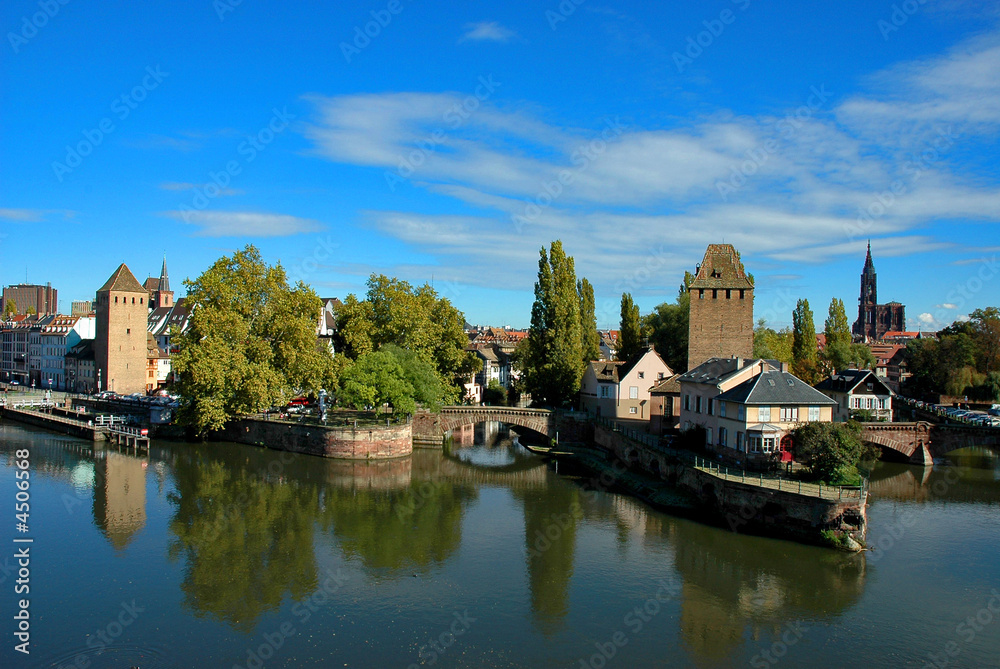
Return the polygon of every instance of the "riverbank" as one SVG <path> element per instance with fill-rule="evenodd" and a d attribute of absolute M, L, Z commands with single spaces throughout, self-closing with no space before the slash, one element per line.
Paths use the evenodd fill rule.
<path fill-rule="evenodd" d="M 558 452 L 548 451 L 551 458 L 589 470 L 607 488 L 616 487 L 659 509 L 690 517 L 738 532 L 764 535 L 851 551 L 861 551 L 865 544 L 867 525 L 867 490 L 856 487 L 832 487 L 730 471 L 699 460 L 695 456 L 635 440 L 612 428 L 594 425 L 593 446 L 560 445 Z"/>

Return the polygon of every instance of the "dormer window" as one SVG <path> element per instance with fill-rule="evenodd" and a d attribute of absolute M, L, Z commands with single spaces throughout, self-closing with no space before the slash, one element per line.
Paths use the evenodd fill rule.
<path fill-rule="evenodd" d="M 712 273 L 711 274 L 711 278 L 715 278 L 717 279 L 722 277 L 722 276 L 721 272 L 717 269 L 713 269 Z"/>

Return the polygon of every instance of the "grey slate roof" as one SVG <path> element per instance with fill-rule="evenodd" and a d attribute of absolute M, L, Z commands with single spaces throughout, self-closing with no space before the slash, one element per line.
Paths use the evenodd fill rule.
<path fill-rule="evenodd" d="M 836 405 L 835 401 L 788 372 L 772 370 L 758 375 L 718 396 L 716 401 L 728 401 L 751 405 Z"/>
<path fill-rule="evenodd" d="M 712 385 L 717 385 L 736 372 L 759 363 L 761 359 L 744 359 L 728 357 L 730 358 L 712 358 L 680 376 L 679 381 Z M 780 369 L 781 363 L 774 360 L 765 360 L 769 369 Z"/>
<path fill-rule="evenodd" d="M 858 385 L 870 381 L 880 386 L 883 391 L 881 394 L 893 394 L 891 389 L 873 371 L 865 369 L 865 370 L 848 369 L 826 378 L 815 386 L 816 389 L 821 391 L 842 392 L 852 392 Z"/>
<path fill-rule="evenodd" d="M 650 394 L 659 394 L 680 393 L 680 385 L 679 381 L 681 374 L 675 374 L 672 376 L 658 381 L 650 390 Z"/>

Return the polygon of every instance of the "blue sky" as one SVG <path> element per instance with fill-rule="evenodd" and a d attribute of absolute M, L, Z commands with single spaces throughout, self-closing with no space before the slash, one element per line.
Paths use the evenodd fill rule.
<path fill-rule="evenodd" d="M 66 312 L 72 299 L 89 299 L 119 263 L 126 262 L 140 280 L 158 271 L 165 253 L 175 290 L 221 255 L 250 243 L 327 297 L 361 292 L 373 271 L 433 284 L 475 323 L 528 325 L 539 248 L 558 237 L 597 290 L 599 326 L 617 326 L 619 295 L 631 291 L 644 313 L 675 296 L 685 270 L 693 270 L 709 242 L 733 242 L 757 281 L 756 315 L 786 325 L 797 298 L 809 298 L 820 329 L 831 297 L 840 297 L 855 314 L 866 240 L 871 237 L 881 300 L 906 303 L 909 329 L 935 329 L 1000 300 L 1000 187 L 1000 12 L 993 2 L 850 2 L 827 4 L 730 0 L 702 3 L 602 3 L 595 0 L 501 4 L 388 1 L 299 4 L 244 0 L 146 3 L 12 0 L 0 9 L 5 36 L 0 63 L 0 284 L 52 281 Z"/>

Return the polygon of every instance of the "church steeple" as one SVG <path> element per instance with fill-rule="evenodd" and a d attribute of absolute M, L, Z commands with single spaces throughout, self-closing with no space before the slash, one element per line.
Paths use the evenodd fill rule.
<path fill-rule="evenodd" d="M 874 275 L 875 271 L 872 257 L 871 252 L 871 244 L 869 239 L 868 241 L 867 250 L 867 254 L 865 262 L 863 271 L 863 275 Z"/>
<path fill-rule="evenodd" d="M 167 271 L 166 260 L 164 255 L 162 266 L 161 273 L 159 281 L 158 290 L 162 292 L 170 291 L 168 275 Z M 870 245 L 869 247 L 869 259 L 870 257 Z"/>

